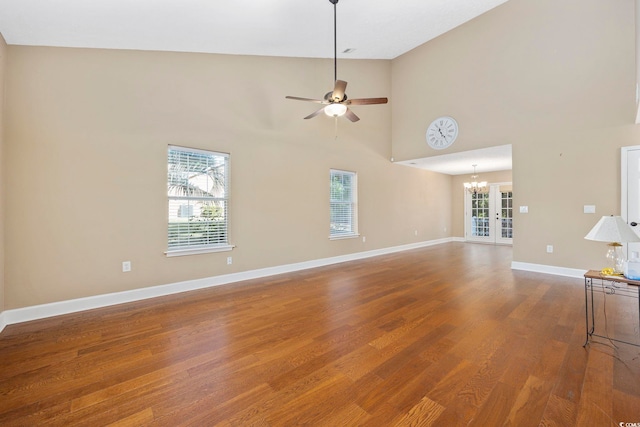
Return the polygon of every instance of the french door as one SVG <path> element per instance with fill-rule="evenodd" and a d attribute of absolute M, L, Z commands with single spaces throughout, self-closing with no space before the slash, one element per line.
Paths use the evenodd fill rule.
<path fill-rule="evenodd" d="M 510 182 L 501 184 L 491 184 L 486 192 L 470 193 L 465 188 L 465 235 L 467 241 L 472 241 L 499 244 L 512 244 L 513 232 L 512 220 L 513 216 L 513 192 Z"/>

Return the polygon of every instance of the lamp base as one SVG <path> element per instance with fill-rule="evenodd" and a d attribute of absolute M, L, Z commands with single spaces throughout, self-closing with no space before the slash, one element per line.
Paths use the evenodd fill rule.
<path fill-rule="evenodd" d="M 609 244 L 606 256 L 610 266 L 613 270 L 614 274 L 623 274 L 624 270 L 624 264 L 626 260 L 622 251 L 622 244 L 614 242 Z"/>

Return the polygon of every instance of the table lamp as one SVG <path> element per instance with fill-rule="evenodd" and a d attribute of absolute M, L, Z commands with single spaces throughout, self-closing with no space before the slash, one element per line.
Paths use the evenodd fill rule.
<path fill-rule="evenodd" d="M 630 226 L 619 216 L 612 216 L 603 216 L 585 237 L 585 239 L 596 241 L 608 242 L 609 247 L 606 256 L 609 261 L 614 274 L 623 274 L 625 258 L 622 252 L 622 243 L 627 242 L 640 242 L 640 238 Z"/>

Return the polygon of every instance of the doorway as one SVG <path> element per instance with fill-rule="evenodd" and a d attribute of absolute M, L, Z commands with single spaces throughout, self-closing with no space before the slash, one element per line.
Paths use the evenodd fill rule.
<path fill-rule="evenodd" d="M 622 147 L 621 152 L 621 216 L 627 223 L 633 227 L 635 232 L 640 235 L 640 204 L 640 146 L 633 146 L 629 147 Z M 640 243 L 625 243 L 624 248 L 625 253 L 627 259 L 640 257 Z"/>
<path fill-rule="evenodd" d="M 465 237 L 467 241 L 497 244 L 512 244 L 513 238 L 513 191 L 511 183 L 496 183 L 489 185 L 487 191 L 472 193 L 465 189 Z"/>

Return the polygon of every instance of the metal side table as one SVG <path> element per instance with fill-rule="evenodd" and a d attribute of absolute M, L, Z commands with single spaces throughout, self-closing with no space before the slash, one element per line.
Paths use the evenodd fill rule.
<path fill-rule="evenodd" d="M 594 292 L 599 293 L 630 298 L 636 298 L 638 301 L 638 326 L 640 329 L 640 281 L 636 280 L 630 280 L 623 276 L 608 276 L 602 275 L 600 271 L 594 270 L 590 270 L 584 274 L 585 284 L 585 308 L 586 330 L 586 339 L 583 346 L 587 345 L 591 337 L 599 337 L 626 344 L 640 347 L 640 341 L 635 343 L 616 339 L 594 333 L 595 327 L 594 300 Z"/>

